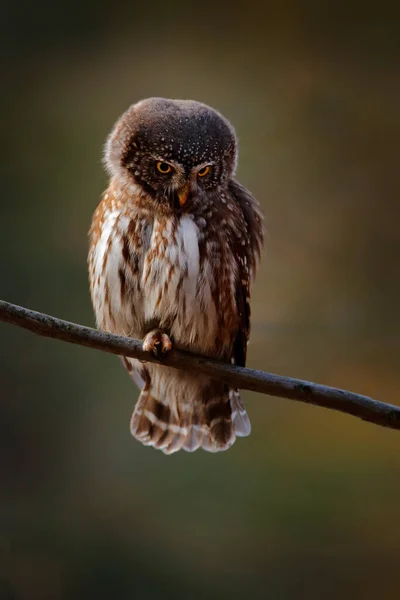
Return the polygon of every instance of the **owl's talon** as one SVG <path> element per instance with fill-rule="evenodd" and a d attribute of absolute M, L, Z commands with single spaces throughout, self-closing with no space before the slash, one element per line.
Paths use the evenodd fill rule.
<path fill-rule="evenodd" d="M 172 343 L 168 335 L 159 330 L 154 330 L 146 335 L 143 341 L 143 350 L 152 354 L 155 358 L 162 359 L 172 348 Z"/>

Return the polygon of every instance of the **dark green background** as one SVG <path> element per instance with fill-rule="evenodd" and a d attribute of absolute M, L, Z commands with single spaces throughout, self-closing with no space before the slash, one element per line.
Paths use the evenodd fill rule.
<path fill-rule="evenodd" d="M 258 196 L 266 215 L 266 251 L 253 294 L 253 330 L 248 365 L 358 391 L 394 403 L 399 403 L 400 330 L 399 39 L 396 14 L 385 3 L 273 2 L 267 4 L 157 2 L 145 6 L 132 2 L 3 2 L 0 8 L 1 130 L 0 296 L 7 300 L 84 324 L 93 324 L 86 274 L 87 232 L 93 210 L 107 181 L 101 165 L 102 145 L 115 120 L 132 102 L 151 95 L 197 99 L 213 105 L 233 121 L 240 139 L 239 179 Z M 132 440 L 128 426 L 137 391 L 115 357 L 45 339 L 2 324 L 0 328 L 0 600 L 141 599 L 397 599 L 400 556 L 400 434 L 321 409 L 245 392 L 254 433 L 222 455 L 180 453 L 169 458 Z"/>

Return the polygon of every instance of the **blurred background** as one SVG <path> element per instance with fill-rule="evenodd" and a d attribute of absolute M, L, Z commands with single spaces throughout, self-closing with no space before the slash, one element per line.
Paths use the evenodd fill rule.
<path fill-rule="evenodd" d="M 240 141 L 239 180 L 259 198 L 266 215 L 267 240 L 263 262 L 253 293 L 253 332 L 247 365 L 357 391 L 391 403 L 400 403 L 400 303 L 399 68 L 400 46 L 396 15 L 385 3 L 276 1 L 267 4 L 159 2 L 10 2 L 1 2 L 0 37 L 2 79 L 1 106 L 0 295 L 3 299 L 77 322 L 93 325 L 86 273 L 87 233 L 92 213 L 107 182 L 101 165 L 102 145 L 116 118 L 133 102 L 152 95 L 197 99 L 217 108 L 235 124 Z M 254 433 L 221 455 L 179 453 L 169 458 L 132 440 L 128 423 L 138 392 L 114 356 L 48 340 L 1 323 L 0 332 L 0 600 L 139 599 L 398 599 L 400 484 L 399 435 L 345 415 L 246 392 L 244 396 L 252 421 Z"/>

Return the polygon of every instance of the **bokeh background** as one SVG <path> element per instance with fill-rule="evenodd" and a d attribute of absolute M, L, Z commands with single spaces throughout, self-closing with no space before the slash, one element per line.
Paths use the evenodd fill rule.
<path fill-rule="evenodd" d="M 383 2 L 246 3 L 126 2 L 2 2 L 0 20 L 1 107 L 0 294 L 3 299 L 84 324 L 93 324 L 86 274 L 87 232 L 93 210 L 107 181 L 101 165 L 102 145 L 115 120 L 132 102 L 151 95 L 197 99 L 215 106 L 235 124 L 240 140 L 239 180 L 255 193 L 265 210 L 267 233 L 265 257 L 253 292 L 253 332 L 248 365 L 353 390 L 393 403 L 400 403 L 400 302 L 399 69 L 400 47 L 396 13 Z M 221 455 L 179 453 L 171 457 L 141 446 L 130 437 L 128 423 L 138 393 L 114 356 L 40 338 L 4 324 L 0 326 L 0 600 L 139 599 L 397 599 L 400 556 L 400 434 L 329 411 L 250 393 L 243 394 L 254 425 L 252 435 Z"/>

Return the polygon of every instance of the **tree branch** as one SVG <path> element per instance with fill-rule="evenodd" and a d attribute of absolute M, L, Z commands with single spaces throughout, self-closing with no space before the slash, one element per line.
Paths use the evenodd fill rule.
<path fill-rule="evenodd" d="M 314 383 L 260 371 L 227 364 L 183 351 L 174 349 L 163 359 L 162 364 L 176 369 L 195 371 L 225 382 L 233 387 L 290 399 L 331 409 L 352 415 L 380 426 L 396 429 L 400 429 L 400 407 L 387 404 L 359 394 Z M 152 362 L 159 363 L 153 356 L 142 350 L 142 341 L 98 331 L 91 328 L 72 323 L 0 300 L 0 320 L 28 330 L 42 336 L 58 339 L 62 341 L 89 347 L 106 352 Z"/>

